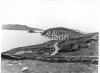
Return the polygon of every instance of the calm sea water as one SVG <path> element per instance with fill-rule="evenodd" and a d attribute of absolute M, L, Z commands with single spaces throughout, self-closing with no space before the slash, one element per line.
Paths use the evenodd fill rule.
<path fill-rule="evenodd" d="M 14 48 L 19 47 L 33 45 L 40 44 L 48 41 L 51 40 L 47 38 L 40 35 L 40 33 L 28 33 L 27 31 L 13 30 L 2 30 L 2 47 L 1 51 L 3 52 Z"/>

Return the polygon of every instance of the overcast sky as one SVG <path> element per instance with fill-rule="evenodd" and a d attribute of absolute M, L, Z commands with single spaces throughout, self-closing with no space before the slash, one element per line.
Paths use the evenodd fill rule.
<path fill-rule="evenodd" d="M 64 27 L 68 28 L 77 29 L 85 32 L 86 31 L 91 32 L 98 31 L 99 23 L 100 25 L 99 20 L 100 10 L 99 8 L 100 4 L 99 0 L 15 0 L 0 0 L 0 24 L 17 24 L 28 25 L 37 28 L 46 29 L 54 27 Z"/>

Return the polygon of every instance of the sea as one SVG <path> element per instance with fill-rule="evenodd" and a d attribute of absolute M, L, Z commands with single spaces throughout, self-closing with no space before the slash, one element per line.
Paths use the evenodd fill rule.
<path fill-rule="evenodd" d="M 28 31 L 18 30 L 2 30 L 2 36 L 1 34 L 2 38 L 1 41 L 2 47 L 1 48 L 1 52 L 4 52 L 10 50 L 14 48 L 26 46 L 34 45 L 41 44 L 45 42 L 50 41 L 50 39 L 41 35 L 41 33 L 28 33 Z"/>

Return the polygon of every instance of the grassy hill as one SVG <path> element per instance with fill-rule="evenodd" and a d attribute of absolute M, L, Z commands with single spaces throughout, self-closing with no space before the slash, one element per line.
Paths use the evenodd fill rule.
<path fill-rule="evenodd" d="M 44 36 L 48 36 L 46 37 L 53 35 L 54 34 L 59 35 L 63 35 L 74 36 L 78 36 L 84 34 L 80 31 L 77 31 L 72 29 L 61 27 L 57 27 L 55 28 L 51 28 L 46 30 L 41 34 Z"/>

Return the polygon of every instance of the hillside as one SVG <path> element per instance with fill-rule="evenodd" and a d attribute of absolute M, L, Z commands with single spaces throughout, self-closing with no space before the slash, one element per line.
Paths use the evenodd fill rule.
<path fill-rule="evenodd" d="M 79 57 L 77 56 L 82 57 L 89 57 L 93 56 L 98 57 L 98 33 L 90 33 L 92 34 L 88 34 L 75 38 L 77 37 L 71 37 L 69 41 L 68 40 L 64 41 L 66 40 L 60 42 L 60 40 L 58 46 L 61 47 L 61 51 L 60 49 L 59 51 L 56 55 L 52 56 L 49 55 L 54 51 L 54 50 L 52 45 L 56 42 L 58 42 L 54 40 L 40 44 L 36 45 L 33 45 L 21 47 L 15 48 L 11 50 L 4 52 L 1 53 L 1 57 L 6 59 L 19 60 L 27 59 L 40 60 L 48 62 L 51 61 L 49 62 L 54 62 L 56 59 L 56 62 L 60 60 L 63 62 L 69 62 L 67 61 L 71 62 L 70 59 L 75 61 L 75 62 L 77 61 L 71 58 L 72 56 Z M 80 60 L 77 62 L 81 62 Z M 90 60 L 92 60 L 91 57 Z"/>
<path fill-rule="evenodd" d="M 72 29 L 61 27 L 55 27 L 57 28 L 52 28 L 45 30 L 42 34 L 42 36 L 50 38 L 54 38 L 54 37 L 58 38 L 59 37 L 59 39 L 64 38 L 67 36 L 70 37 L 75 36 L 79 36 L 85 33 L 82 33 L 84 32 L 74 30 Z M 58 37 L 56 37 L 57 35 Z M 62 38 L 62 36 L 63 36 L 63 37 Z"/>
<path fill-rule="evenodd" d="M 98 41 L 98 33 L 90 33 L 88 34 L 83 34 L 76 37 L 73 36 L 68 39 L 70 40 L 57 41 L 59 40 L 52 40 L 41 44 L 35 45 L 26 46 L 14 48 L 12 49 L 1 53 L 1 67 L 2 73 L 22 73 L 22 69 L 25 67 L 29 67 L 29 72 L 26 73 L 98 73 Z M 52 56 L 48 55 L 48 53 L 51 53 L 55 50 L 52 47 L 52 46 L 55 42 L 59 42 L 58 45 L 58 47 L 62 47 L 56 55 Z"/>

